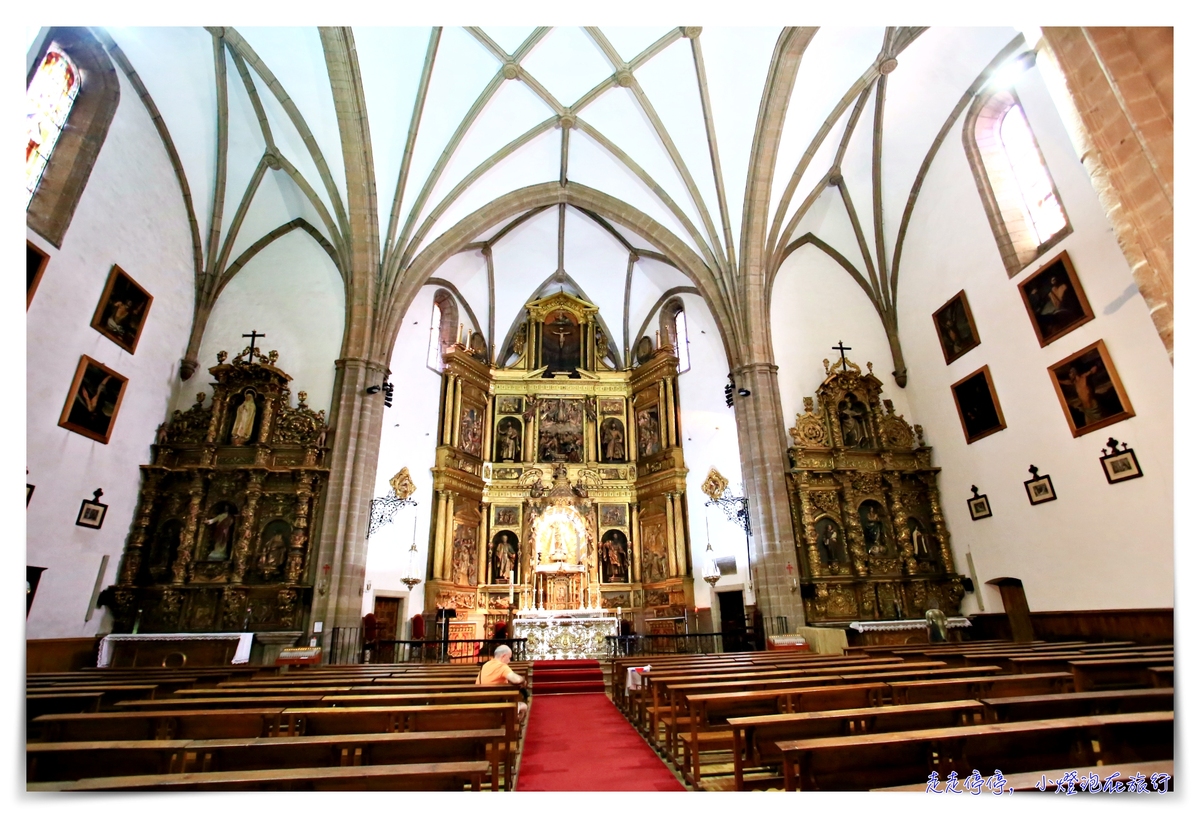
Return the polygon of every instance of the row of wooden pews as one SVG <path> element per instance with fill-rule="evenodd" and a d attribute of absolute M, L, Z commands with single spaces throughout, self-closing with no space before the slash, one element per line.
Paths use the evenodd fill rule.
<path fill-rule="evenodd" d="M 1113 764 L 1142 763 L 1146 772 L 1170 772 L 1173 755 L 1173 648 L 1169 646 L 1087 641 L 1019 643 L 997 640 L 939 645 L 852 649 L 839 656 L 771 652 L 616 659 L 613 663 L 614 703 L 695 789 L 859 790 L 914 785 L 935 773 L 944 780 L 952 771 L 965 779 L 975 768 L 988 777 L 997 770 L 1025 774 L 1074 765 L 1081 771 Z M 630 667 L 651 667 L 637 676 L 641 686 L 624 687 Z"/>
<path fill-rule="evenodd" d="M 62 674 L 30 674 L 27 678 L 27 788 L 31 790 L 415 790 L 512 789 L 521 727 L 517 721 L 518 690 L 475 686 L 477 665 L 371 665 L 312 667 L 287 671 L 262 667 L 94 669 Z M 529 674 L 529 664 L 513 663 L 516 673 Z"/>

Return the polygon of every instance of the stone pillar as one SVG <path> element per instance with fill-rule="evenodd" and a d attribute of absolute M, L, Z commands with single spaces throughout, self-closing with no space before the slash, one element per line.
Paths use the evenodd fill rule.
<path fill-rule="evenodd" d="M 748 499 L 752 531 L 751 573 L 756 605 L 766 619 L 786 615 L 790 629 L 804 624 L 803 609 L 799 593 L 792 590 L 786 566 L 794 560 L 795 550 L 785 476 L 787 472 L 785 429 L 777 380 L 777 366 L 769 363 L 754 363 L 738 367 L 734 373 L 738 386 L 752 392 L 749 396 L 735 396 L 735 406 L 742 474 Z"/>
<path fill-rule="evenodd" d="M 1038 63 L 1082 162 L 1087 171 L 1168 354 L 1173 355 L 1173 33 L 1170 27 L 1048 27 L 1041 29 Z"/>
<path fill-rule="evenodd" d="M 312 611 L 312 620 L 324 622 L 325 628 L 359 626 L 361 614 L 370 508 L 377 468 L 383 409 L 382 393 L 365 394 L 366 386 L 378 385 L 388 372 L 386 364 L 359 358 L 337 359 L 331 419 L 332 438 L 329 455 L 329 482 L 319 527 L 310 546 L 310 565 L 332 565 L 329 590 L 325 595 L 316 595 Z"/>

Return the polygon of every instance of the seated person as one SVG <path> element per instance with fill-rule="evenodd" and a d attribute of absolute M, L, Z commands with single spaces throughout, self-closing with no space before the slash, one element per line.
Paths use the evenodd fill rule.
<path fill-rule="evenodd" d="M 495 650 L 494 657 L 483 665 L 475 683 L 482 685 L 491 685 L 510 684 L 522 687 L 522 698 L 528 698 L 528 691 L 524 689 L 526 682 L 524 678 L 510 669 L 509 665 L 512 655 L 512 649 L 505 645 L 500 645 Z M 518 702 L 518 722 L 523 722 L 528 708 L 526 702 Z"/>

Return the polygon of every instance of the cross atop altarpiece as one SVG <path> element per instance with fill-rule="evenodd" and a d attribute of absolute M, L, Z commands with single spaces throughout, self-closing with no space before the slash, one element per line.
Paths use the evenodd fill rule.
<path fill-rule="evenodd" d="M 256 339 L 262 338 L 265 339 L 265 334 L 259 334 L 256 330 L 252 330 L 252 332 L 248 334 L 243 334 L 241 337 L 250 338 L 250 350 L 248 358 L 249 361 L 253 362 L 255 354 L 255 345 Z"/>
<path fill-rule="evenodd" d="M 845 352 L 853 350 L 852 348 L 844 346 L 843 342 L 839 339 L 839 344 L 831 348 L 832 349 L 840 352 L 841 358 L 841 363 L 843 371 L 847 371 Z"/>

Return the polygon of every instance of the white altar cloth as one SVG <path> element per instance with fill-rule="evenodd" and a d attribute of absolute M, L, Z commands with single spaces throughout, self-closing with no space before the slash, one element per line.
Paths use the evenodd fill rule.
<path fill-rule="evenodd" d="M 118 642 L 137 641 L 187 641 L 210 640 L 229 640 L 237 637 L 239 641 L 231 664 L 243 664 L 249 662 L 254 633 L 186 633 L 164 634 L 111 634 L 105 637 L 101 641 L 98 653 L 97 667 L 107 667 L 111 661 L 114 643 Z"/>
<path fill-rule="evenodd" d="M 851 622 L 848 627 L 859 632 L 883 632 L 913 630 L 925 630 L 927 626 L 926 619 L 914 619 L 910 620 L 887 620 L 859 622 L 860 621 Z M 970 619 L 964 617 L 947 617 L 946 622 L 947 628 L 962 628 L 971 627 Z"/>
<path fill-rule="evenodd" d="M 526 639 L 525 658 L 531 660 L 592 658 L 597 660 L 607 656 L 606 637 L 618 635 L 617 619 L 597 611 L 545 611 L 527 615 L 519 615 L 513 622 L 513 637 Z"/>

